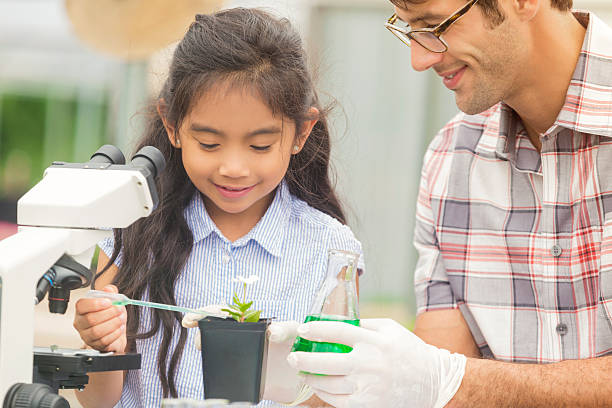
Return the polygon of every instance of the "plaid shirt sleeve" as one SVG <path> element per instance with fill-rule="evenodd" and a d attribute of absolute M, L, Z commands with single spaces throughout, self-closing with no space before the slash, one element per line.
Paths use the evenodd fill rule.
<path fill-rule="evenodd" d="M 433 141 L 425 154 L 416 207 L 416 216 L 414 238 L 414 244 L 418 253 L 418 260 L 414 274 L 417 314 L 432 310 L 454 309 L 458 307 L 450 285 L 441 253 L 434 225 L 434 214 L 432 208 L 430 187 L 436 174 L 436 162 L 440 160 L 440 156 L 438 147 L 444 136 L 440 133 Z"/>

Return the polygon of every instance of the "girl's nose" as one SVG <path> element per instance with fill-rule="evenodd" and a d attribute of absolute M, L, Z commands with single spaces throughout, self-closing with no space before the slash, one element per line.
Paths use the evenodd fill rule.
<path fill-rule="evenodd" d="M 229 155 L 221 162 L 219 169 L 219 174 L 222 176 L 234 178 L 245 177 L 249 175 L 249 168 L 246 160 L 243 159 L 234 155 Z"/>
<path fill-rule="evenodd" d="M 414 70 L 419 71 L 424 71 L 441 62 L 444 57 L 444 53 L 435 53 L 428 50 L 419 44 L 415 41 L 412 41 L 410 49 L 411 51 L 411 64 Z"/>

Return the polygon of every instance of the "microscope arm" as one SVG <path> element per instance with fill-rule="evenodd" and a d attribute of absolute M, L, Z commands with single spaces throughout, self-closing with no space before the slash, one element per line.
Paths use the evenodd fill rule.
<path fill-rule="evenodd" d="M 112 231 L 37 227 L 21 227 L 18 233 L 0 242 L 0 368 L 0 396 L 4 395 L 12 384 L 19 382 L 32 383 L 33 362 L 32 355 L 34 331 L 34 288 L 42 273 L 48 270 L 65 252 L 88 266 L 96 243 L 102 239 L 111 235 Z"/>
<path fill-rule="evenodd" d="M 106 145 L 97 150 L 87 163 L 54 162 L 45 172 L 43 179 L 18 200 L 18 215 L 19 233 L 0 241 L 0 404 L 11 387 L 33 382 L 34 295 L 38 280 L 66 253 L 79 263 L 89 267 L 95 244 L 113 233 L 111 228 L 124 228 L 141 218 L 149 215 L 158 202 L 155 179 L 165 166 L 164 154 L 152 146 L 145 146 L 134 155 L 129 166 L 120 150 L 110 145 Z"/>

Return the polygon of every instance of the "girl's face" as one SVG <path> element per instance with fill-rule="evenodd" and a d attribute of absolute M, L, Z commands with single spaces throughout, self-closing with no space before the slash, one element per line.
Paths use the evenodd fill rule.
<path fill-rule="evenodd" d="M 170 141 L 174 146 L 181 149 L 183 165 L 188 176 L 196 187 L 204 196 L 207 209 L 212 218 L 228 215 L 246 217 L 251 221 L 245 221 L 254 225 L 263 215 L 273 199 L 273 193 L 287 171 L 291 155 L 299 153 L 316 121 L 308 121 L 297 136 L 294 121 L 273 113 L 254 90 L 223 86 L 207 91 L 194 103 L 190 113 L 185 117 L 178 133 L 166 125 Z"/>

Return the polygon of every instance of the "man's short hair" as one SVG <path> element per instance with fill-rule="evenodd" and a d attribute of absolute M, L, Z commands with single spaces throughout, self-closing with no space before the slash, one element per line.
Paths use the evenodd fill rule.
<path fill-rule="evenodd" d="M 484 14 L 490 21 L 494 25 L 500 24 L 505 18 L 503 12 L 499 7 L 498 0 L 479 0 L 476 6 L 480 6 Z M 551 6 L 562 11 L 570 11 L 573 5 L 573 0 L 550 0 Z M 421 4 L 426 2 L 429 0 L 389 0 L 395 5 L 401 8 L 407 8 L 408 5 L 413 4 Z"/>

